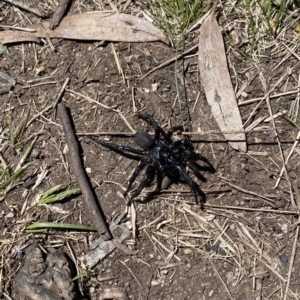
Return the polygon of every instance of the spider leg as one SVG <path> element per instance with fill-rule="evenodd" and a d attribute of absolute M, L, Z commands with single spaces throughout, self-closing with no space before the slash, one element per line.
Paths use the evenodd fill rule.
<path fill-rule="evenodd" d="M 194 153 L 194 148 L 193 146 L 188 140 L 184 139 L 182 140 L 181 140 L 174 142 L 173 147 L 173 149 L 175 149 L 182 145 L 185 147 L 184 151 L 188 159 L 195 160 L 195 161 L 200 160 L 207 164 L 210 167 L 208 168 L 203 167 L 201 166 L 197 166 L 199 167 L 205 171 L 210 171 L 208 172 L 214 173 L 215 172 L 215 168 L 212 165 L 208 160 L 207 158 L 195 152 Z"/>
<path fill-rule="evenodd" d="M 167 135 L 165 132 L 160 126 L 154 119 L 151 115 L 147 114 L 144 114 L 138 113 L 138 118 L 139 118 L 143 120 L 152 126 L 155 130 L 155 140 L 158 140 L 159 138 L 159 134 L 161 133 L 165 139 Z"/>
<path fill-rule="evenodd" d="M 201 197 L 202 199 L 202 202 L 205 202 L 206 197 L 202 190 L 199 187 L 197 183 L 193 181 L 185 171 L 182 165 L 179 164 L 175 162 L 172 163 L 174 164 L 170 167 L 170 171 L 174 170 L 174 168 L 176 169 L 179 175 L 179 179 L 189 185 L 193 193 L 195 198 L 195 202 L 198 204 L 197 192 Z"/>
<path fill-rule="evenodd" d="M 199 187 L 197 183 L 192 180 L 186 173 L 184 169 L 182 173 L 182 170 L 180 174 L 180 179 L 189 185 L 194 195 L 196 204 L 200 203 L 198 202 L 197 193 L 200 195 L 203 201 L 204 202 L 206 198 L 205 194 L 203 192 Z"/>
<path fill-rule="evenodd" d="M 165 140 L 168 141 L 169 141 L 173 133 L 177 131 L 181 131 L 182 133 L 183 129 L 184 131 L 183 126 L 179 125 L 180 126 L 175 126 L 169 129 L 165 137 Z"/>
<path fill-rule="evenodd" d="M 187 139 L 184 139 L 176 141 L 173 143 L 173 148 L 177 148 L 181 145 L 185 147 L 187 149 L 194 150 L 194 148 L 192 144 Z"/>
<path fill-rule="evenodd" d="M 185 161 L 186 164 L 193 172 L 197 177 L 199 179 L 204 182 L 206 182 L 206 178 L 200 173 L 198 169 L 200 168 L 198 167 L 202 167 L 188 160 Z"/>
<path fill-rule="evenodd" d="M 123 155 L 126 154 L 136 154 L 141 156 L 145 153 L 141 150 L 140 150 L 125 146 L 111 143 L 104 142 L 100 140 L 93 137 L 87 136 L 88 138 L 97 143 L 109 149 L 119 153 Z"/>
<path fill-rule="evenodd" d="M 126 190 L 123 194 L 125 197 L 128 193 L 128 192 L 130 189 L 133 183 L 139 174 L 142 169 L 149 163 L 149 160 L 143 158 L 140 163 L 136 168 L 134 172 L 131 177 L 130 177 L 128 186 Z"/>
<path fill-rule="evenodd" d="M 206 172 L 214 173 L 215 171 L 215 169 L 211 166 L 207 166 L 198 164 L 195 160 L 186 159 L 193 163 L 194 166 L 199 170 Z"/>
<path fill-rule="evenodd" d="M 129 200 L 127 204 L 128 206 L 132 203 L 133 199 L 137 197 L 145 187 L 149 186 L 153 180 L 155 175 L 155 171 L 156 169 L 154 165 L 150 164 L 147 169 L 143 179 L 139 185 L 137 189 L 133 194 Z"/>
<path fill-rule="evenodd" d="M 162 187 L 163 175 L 160 169 L 157 169 L 157 189 L 158 191 L 161 190 Z"/>
<path fill-rule="evenodd" d="M 185 152 L 188 158 L 196 161 L 199 160 L 200 160 L 207 164 L 208 166 L 207 168 L 203 166 L 199 166 L 197 163 L 198 168 L 202 169 L 204 171 L 208 171 L 212 173 L 216 172 L 215 171 L 215 168 L 213 166 L 208 160 L 208 159 L 201 155 L 195 152 L 190 150 L 191 149 L 185 149 Z"/>

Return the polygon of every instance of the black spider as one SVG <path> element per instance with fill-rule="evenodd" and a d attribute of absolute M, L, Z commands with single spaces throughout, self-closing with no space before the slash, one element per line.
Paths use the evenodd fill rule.
<path fill-rule="evenodd" d="M 148 114 L 138 114 L 138 117 L 151 125 L 155 130 L 155 135 L 153 139 L 147 132 L 137 132 L 135 135 L 135 142 L 144 150 L 140 150 L 125 146 L 104 142 L 93 137 L 88 137 L 93 141 L 102 145 L 124 156 L 140 160 L 140 164 L 136 168 L 129 181 L 128 186 L 123 196 L 127 195 L 133 183 L 143 168 L 148 165 L 143 179 L 140 183 L 136 190 L 132 195 L 127 204 L 128 205 L 140 194 L 143 189 L 151 184 L 157 171 L 157 189 L 161 190 L 162 178 L 167 175 L 172 182 L 181 181 L 189 185 L 194 194 L 195 199 L 197 204 L 197 193 L 202 197 L 203 203 L 205 200 L 205 194 L 202 192 L 197 183 L 192 180 L 185 170 L 187 166 L 201 181 L 205 182 L 207 180 L 200 174 L 199 170 L 205 171 L 214 172 L 214 168 L 206 158 L 194 152 L 194 148 L 190 142 L 186 139 L 179 140 L 174 142 L 170 138 L 175 131 L 183 131 L 183 126 L 177 126 L 173 127 L 166 133 L 153 118 Z M 196 161 L 199 160 L 205 162 L 208 166 L 200 166 Z M 161 134 L 164 139 L 159 139 Z"/>

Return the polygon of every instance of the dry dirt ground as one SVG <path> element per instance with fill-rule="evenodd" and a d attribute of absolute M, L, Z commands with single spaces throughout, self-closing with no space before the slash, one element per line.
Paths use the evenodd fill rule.
<path fill-rule="evenodd" d="M 18 271 L 24 267 L 26 256 L 34 254 L 25 252 L 32 244 L 43 250 L 43 256 L 56 251 L 67 255 L 76 267 L 75 275 L 87 272 L 85 263 L 79 258 L 90 250 L 90 243 L 99 236 L 95 233 L 51 230 L 41 234 L 28 234 L 23 231 L 28 224 L 40 221 L 93 225 L 81 196 L 72 197 L 59 204 L 44 206 L 36 206 L 37 195 L 61 183 L 64 190 L 78 186 L 71 168 L 63 130 L 55 109 L 43 110 L 53 104 L 66 78 L 71 78 L 62 100 L 70 110 L 78 134 L 106 132 L 116 133 L 131 132 L 119 113 L 105 108 L 79 95 L 85 95 L 109 107 L 117 108 L 136 131 L 153 129 L 136 117 L 137 112 L 148 112 L 165 128 L 183 123 L 187 130 L 198 133 L 190 136 L 197 151 L 210 160 L 217 170 L 214 174 L 204 173 L 207 183 L 198 182 L 208 196 L 203 209 L 196 205 L 188 187 L 184 184 L 170 185 L 168 193 L 160 193 L 146 203 L 136 201 L 136 238 L 130 237 L 124 244 L 136 253 L 131 255 L 117 249 L 94 267 L 92 277 L 84 276 L 78 280 L 77 287 L 86 299 L 109 299 L 102 294 L 117 291 L 126 299 L 300 299 L 298 219 L 299 189 L 299 148 L 296 142 L 297 128 L 280 116 L 269 122 L 270 108 L 275 115 L 281 107 L 297 114 L 299 106 L 297 88 L 299 84 L 299 42 L 292 26 L 275 40 L 270 41 L 268 51 L 260 48 L 253 59 L 247 60 L 240 56 L 225 38 L 230 71 L 237 95 L 243 121 L 260 131 L 247 134 L 248 153 L 233 151 L 219 134 L 211 134 L 210 130 L 219 131 L 203 93 L 197 72 L 197 51 L 192 52 L 179 62 L 179 88 L 182 101 L 182 114 L 177 100 L 174 73 L 174 62 L 141 79 L 144 74 L 175 55 L 174 50 L 161 43 L 97 43 L 53 39 L 54 53 L 46 43 L 37 44 L 25 43 L 8 46 L 8 50 L 1 57 L 0 70 L 15 79 L 17 83 L 10 91 L 1 95 L 0 148 L 2 167 L 7 163 L 10 171 L 14 170 L 29 144 L 36 138 L 33 150 L 27 160 L 29 167 L 15 186 L 0 199 L 0 242 L 1 248 L 0 271 L 0 299 L 25 299 L 15 279 Z M 79 135 L 84 164 L 108 223 L 126 209 L 126 202 L 120 195 L 138 163 L 95 144 L 83 135 Z M 0 17 L 1 24 L 22 26 L 38 20 L 35 16 L 1 3 Z M 9 138 L 9 119 L 11 115 L 15 132 L 22 125 L 29 109 L 33 121 L 27 128 L 20 146 L 12 147 Z M 100 9 L 94 1 L 73 1 L 70 14 Z M 136 148 L 133 137 L 112 135 L 98 136 L 104 140 Z M 27 183 L 30 179 L 34 182 L 43 171 L 47 174 L 35 190 Z M 186 49 L 197 43 L 197 32 L 188 35 Z M 112 47 L 115 48 L 124 76 L 118 72 Z M 271 90 L 270 96 L 279 93 L 283 96 L 271 97 L 269 108 L 263 97 Z M 286 160 L 291 152 L 285 171 L 281 173 L 283 163 L 282 156 Z M 220 23 L 225 28 L 228 21 L 221 12 Z M 244 34 L 245 26 L 236 27 L 238 34 Z M 6 88 L 7 82 L 0 78 L 0 88 Z M 130 213 L 124 221 L 132 225 Z M 276 124 L 278 139 L 272 128 Z M 183 66 L 187 66 L 182 81 Z M 278 188 L 273 188 L 280 177 Z M 153 91 L 153 83 L 159 86 Z"/>

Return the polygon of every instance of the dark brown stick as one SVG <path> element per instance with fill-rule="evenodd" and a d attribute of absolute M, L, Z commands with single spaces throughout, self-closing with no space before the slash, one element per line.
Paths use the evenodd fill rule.
<path fill-rule="evenodd" d="M 61 20 L 62 19 L 67 7 L 70 0 L 59 0 L 59 3 L 57 8 L 51 20 L 49 27 L 50 30 L 54 30 L 59 24 Z"/>
<path fill-rule="evenodd" d="M 104 220 L 100 209 L 96 202 L 93 191 L 91 190 L 91 186 L 88 180 L 84 169 L 81 160 L 80 153 L 77 140 L 72 127 L 71 120 L 68 114 L 67 109 L 64 103 L 59 103 L 57 109 L 64 131 L 67 144 L 69 149 L 71 165 L 75 174 L 85 202 L 87 210 L 90 215 L 94 225 L 101 236 L 104 240 L 108 240 L 112 238 L 112 237 Z"/>

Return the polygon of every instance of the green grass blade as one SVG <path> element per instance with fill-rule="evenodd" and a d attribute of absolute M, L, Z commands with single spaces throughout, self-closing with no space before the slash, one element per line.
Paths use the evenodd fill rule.
<path fill-rule="evenodd" d="M 15 173 L 2 184 L 0 186 L 0 190 L 6 188 L 9 184 L 14 182 L 18 180 L 26 170 L 29 164 L 28 164 L 24 166 L 15 171 Z"/>
<path fill-rule="evenodd" d="M 14 128 L 13 123 L 13 117 L 11 113 L 12 112 L 9 112 L 8 119 L 9 130 L 10 142 L 13 147 L 15 144 Z"/>
<path fill-rule="evenodd" d="M 42 222 L 36 222 L 26 227 L 25 231 L 27 232 L 29 230 L 38 230 L 51 229 L 68 230 L 72 230 L 91 231 L 97 231 L 97 229 L 95 227 L 83 225 L 74 224 L 64 223 L 43 222 Z"/>
<path fill-rule="evenodd" d="M 60 189 L 62 185 L 59 185 L 55 186 L 51 188 L 42 194 L 40 200 L 48 197 L 53 194 L 58 190 Z"/>
<path fill-rule="evenodd" d="M 93 276 L 93 272 L 90 270 L 86 270 L 86 271 L 81 273 L 77 275 L 73 278 L 72 279 L 71 281 L 74 281 L 81 278 L 86 277 L 91 278 Z"/>
<path fill-rule="evenodd" d="M 26 150 L 22 157 L 21 158 L 16 168 L 17 169 L 19 169 L 26 160 L 31 152 L 34 145 L 37 139 L 37 137 L 35 137 L 35 138 Z"/>
<path fill-rule="evenodd" d="M 183 41 L 188 30 L 197 20 L 200 16 L 205 14 L 208 10 L 211 4 L 212 0 L 189 0 L 191 1 L 183 0 L 158 0 L 154 1 L 150 0 L 138 0 L 144 10 L 148 12 L 151 16 L 160 26 L 165 32 L 171 40 L 173 47 L 179 39 L 180 43 Z"/>
<path fill-rule="evenodd" d="M 0 176 L 0 183 L 3 179 L 4 180 L 5 175 L 6 176 L 8 168 L 8 166 L 5 166 L 5 167 Z"/>
<path fill-rule="evenodd" d="M 22 141 L 25 131 L 26 130 L 30 115 L 30 108 L 29 108 L 27 113 L 26 116 L 25 120 L 22 126 L 21 131 L 19 135 L 17 140 L 17 144 L 20 144 Z"/>
<path fill-rule="evenodd" d="M 282 114 L 283 118 L 284 118 L 288 121 L 294 126 L 298 129 L 300 129 L 300 125 L 298 124 L 293 120 L 291 115 L 287 112 L 282 112 Z M 298 119 L 297 119 L 298 121 L 300 120 Z"/>
<path fill-rule="evenodd" d="M 46 196 L 48 197 L 43 197 L 39 200 L 38 205 L 48 204 L 57 202 L 62 200 L 72 195 L 78 194 L 82 191 L 78 188 L 74 188 L 57 194 L 51 195 Z"/>

